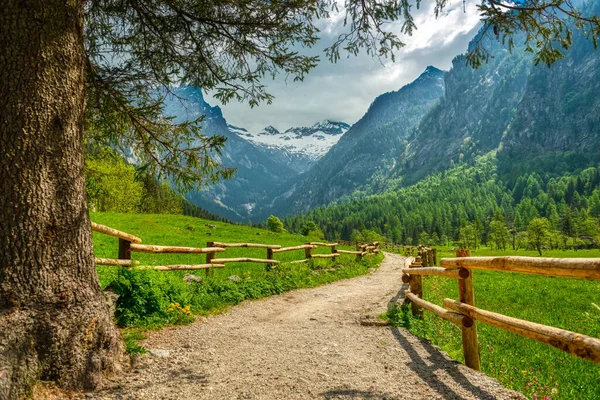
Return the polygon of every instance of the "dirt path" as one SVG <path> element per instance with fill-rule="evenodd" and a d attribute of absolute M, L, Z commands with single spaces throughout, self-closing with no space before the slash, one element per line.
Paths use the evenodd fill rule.
<path fill-rule="evenodd" d="M 456 363 L 427 342 L 412 335 L 402 328 L 361 326 L 359 322 L 366 314 L 375 315 L 385 311 L 389 301 L 400 294 L 403 257 L 387 253 L 385 260 L 375 273 L 313 289 L 299 290 L 257 301 L 244 302 L 224 314 L 201 319 L 192 325 L 164 330 L 151 335 L 144 344 L 146 348 L 156 350 L 154 355 L 143 356 L 136 368 L 111 383 L 112 387 L 93 395 L 93 398 L 158 399 L 348 399 L 481 399 L 500 398 L 521 399 L 520 395 L 504 388 L 495 380 Z"/>

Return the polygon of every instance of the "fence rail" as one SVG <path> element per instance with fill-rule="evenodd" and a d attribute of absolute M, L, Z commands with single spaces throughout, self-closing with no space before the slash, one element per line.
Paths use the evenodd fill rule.
<path fill-rule="evenodd" d="M 440 266 L 448 268 L 466 268 L 478 270 L 486 270 L 535 274 L 549 276 L 579 278 L 593 280 L 600 280 L 600 259 L 596 258 L 545 258 L 514 256 L 507 256 L 503 257 L 473 257 L 453 258 L 441 259 Z"/>
<path fill-rule="evenodd" d="M 457 250 L 457 255 L 462 257 L 440 259 L 440 267 L 429 266 L 436 256 L 435 249 L 420 248 L 417 259 L 408 258 L 409 268 L 403 268 L 403 282 L 410 284 L 405 300 L 411 304 L 413 315 L 422 317 L 424 309 L 461 327 L 465 365 L 476 370 L 480 370 L 480 358 L 475 320 L 546 344 L 582 358 L 600 363 L 600 339 L 550 326 L 535 323 L 477 308 L 474 301 L 473 270 L 486 270 L 594 280 L 600 280 L 600 258 L 543 258 L 514 256 L 496 257 L 469 257 L 470 251 L 463 249 Z M 446 298 L 443 303 L 444 308 L 423 300 L 422 277 L 429 275 L 457 279 L 459 288 L 459 301 Z"/>
<path fill-rule="evenodd" d="M 276 268 L 280 261 L 274 258 L 274 254 L 288 251 L 305 250 L 304 259 L 293 261 L 291 263 L 307 262 L 311 259 L 334 259 L 342 254 L 354 254 L 359 262 L 362 256 L 376 253 L 380 247 L 377 242 L 363 245 L 368 251 L 355 251 L 337 250 L 338 243 L 311 242 L 296 246 L 284 247 L 280 245 L 251 243 L 237 243 L 207 242 L 207 247 L 162 246 L 141 244 L 142 240 L 136 236 L 99 224 L 92 222 L 92 230 L 115 237 L 119 239 L 118 259 L 104 258 L 96 258 L 96 264 L 139 268 L 164 271 L 181 270 L 206 270 L 207 276 L 213 268 L 224 268 L 226 263 L 234 263 L 247 262 L 267 264 L 267 268 Z M 203 264 L 151 266 L 138 266 L 140 262 L 131 259 L 131 252 L 174 254 L 206 254 L 206 260 Z M 250 257 L 224 258 L 215 258 L 216 254 L 225 252 L 227 248 L 249 248 L 266 249 L 267 253 L 266 259 Z M 331 249 L 331 254 L 312 254 L 312 250 L 318 247 L 326 247 Z"/>
<path fill-rule="evenodd" d="M 132 243 L 142 243 L 141 239 L 133 235 L 111 228 L 107 226 L 91 222 L 92 230 L 97 232 L 102 233 L 122 239 L 128 241 Z"/>

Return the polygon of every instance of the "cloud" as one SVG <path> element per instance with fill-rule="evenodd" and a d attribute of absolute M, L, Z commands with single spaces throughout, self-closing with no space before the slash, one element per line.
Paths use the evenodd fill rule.
<path fill-rule="evenodd" d="M 221 106 L 225 117 L 229 123 L 257 132 L 269 124 L 283 131 L 292 126 L 307 126 L 324 119 L 340 120 L 352 124 L 362 117 L 375 97 L 383 93 L 397 90 L 418 77 L 429 64 L 442 69 L 450 69 L 453 57 L 466 51 L 468 43 L 480 27 L 479 16 L 474 2 L 469 2 L 463 12 L 463 0 L 451 0 L 441 16 L 436 19 L 434 13 L 434 0 L 426 0 L 421 3 L 421 8 L 412 12 L 418 27 L 411 36 L 400 37 L 407 44 L 397 54 L 395 63 L 389 60 L 381 62 L 363 53 L 356 57 L 343 58 L 334 65 L 323 56 L 320 64 L 312 70 L 303 82 L 287 82 L 281 77 L 264 82 L 275 98 L 271 105 L 263 104 L 253 109 L 243 103 L 232 102 Z M 324 50 L 343 30 L 343 14 L 341 10 L 329 20 L 319 22 L 323 37 L 319 47 Z M 389 25 L 391 31 L 400 32 L 401 22 Z M 220 104 L 207 92 L 207 101 L 213 105 Z"/>

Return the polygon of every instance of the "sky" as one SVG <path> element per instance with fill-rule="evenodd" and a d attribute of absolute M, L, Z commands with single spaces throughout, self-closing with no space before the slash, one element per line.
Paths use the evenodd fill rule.
<path fill-rule="evenodd" d="M 353 124 L 359 120 L 377 96 L 386 92 L 395 91 L 414 80 L 430 65 L 449 71 L 454 57 L 465 52 L 469 41 L 473 38 L 481 25 L 476 7 L 477 1 L 468 1 L 464 10 L 462 0 L 450 0 L 444 12 L 436 19 L 433 12 L 435 0 L 422 0 L 420 10 L 412 9 L 417 27 L 412 36 L 399 36 L 406 46 L 397 52 L 395 62 L 374 59 L 364 53 L 346 58 L 344 54 L 337 63 L 333 64 L 323 54 L 319 65 L 310 72 L 303 82 L 288 82 L 282 77 L 265 80 L 267 91 L 276 97 L 270 105 L 265 103 L 253 108 L 244 103 L 233 101 L 223 105 L 207 92 L 205 97 L 209 104 L 220 106 L 228 123 L 245 128 L 252 132 L 260 132 L 264 127 L 271 125 L 282 131 L 294 126 L 310 126 L 319 121 L 327 119 Z M 318 50 L 326 48 L 344 31 L 342 13 L 338 15 L 332 14 L 329 20 L 318 21 L 322 39 L 317 46 Z M 402 21 L 389 25 L 389 30 L 399 32 Z"/>

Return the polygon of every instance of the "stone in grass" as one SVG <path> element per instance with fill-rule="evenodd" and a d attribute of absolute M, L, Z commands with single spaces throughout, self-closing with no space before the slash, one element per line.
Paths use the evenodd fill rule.
<path fill-rule="evenodd" d="M 183 280 L 187 282 L 189 284 L 196 283 L 200 283 L 202 282 L 202 278 L 198 276 L 190 274 L 186 274 L 183 278 Z"/>
<path fill-rule="evenodd" d="M 375 268 L 368 268 L 368 271 L 371 273 L 373 273 L 377 271 L 377 269 Z"/>
<path fill-rule="evenodd" d="M 234 275 L 227 278 L 227 279 L 232 282 L 237 282 L 241 280 L 240 276 Z"/>
<path fill-rule="evenodd" d="M 343 268 L 344 266 L 343 264 L 339 263 L 338 263 L 333 266 L 336 268 Z"/>

